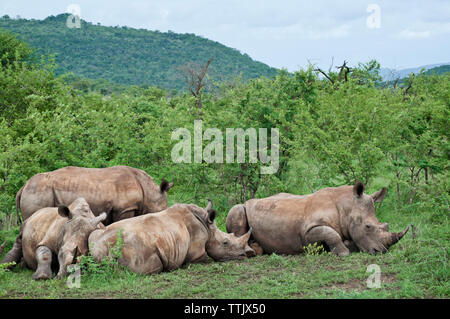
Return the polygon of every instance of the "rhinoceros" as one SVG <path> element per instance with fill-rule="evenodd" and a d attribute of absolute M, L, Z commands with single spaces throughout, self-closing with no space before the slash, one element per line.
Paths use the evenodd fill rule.
<path fill-rule="evenodd" d="M 161 211 L 168 207 L 167 192 L 174 184 L 163 179 L 161 185 L 157 185 L 149 175 L 142 170 L 126 166 L 117 166 L 105 168 L 85 168 L 68 166 L 54 171 L 37 174 L 30 178 L 19 191 L 16 196 L 16 209 L 21 211 L 23 220 L 28 218 L 39 209 L 46 207 L 56 207 L 60 205 L 68 205 L 79 197 L 85 198 L 95 216 L 103 212 L 107 214 L 106 224 L 123 219 L 139 215 Z"/>
<path fill-rule="evenodd" d="M 103 212 L 107 213 L 107 217 L 103 224 L 107 225 L 115 221 L 139 215 L 161 211 L 168 208 L 167 191 L 174 185 L 163 179 L 161 185 L 157 185 L 149 175 L 142 170 L 126 166 L 117 166 L 106 168 L 85 168 L 68 166 L 54 171 L 37 174 L 30 178 L 18 192 L 16 196 L 16 212 L 20 221 L 18 210 L 20 209 L 24 221 L 39 209 L 46 207 L 56 207 L 60 205 L 68 205 L 79 197 L 85 198 L 95 216 Z M 21 231 L 12 248 L 2 261 L 9 262 L 17 260 L 21 247 Z"/>
<path fill-rule="evenodd" d="M 339 256 L 345 256 L 354 251 L 363 251 L 371 253 L 385 252 L 405 235 L 409 228 L 409 225 L 401 232 L 395 233 L 389 232 L 388 224 L 378 222 L 375 213 L 374 202 L 381 202 L 386 194 L 386 187 L 370 195 L 365 194 L 365 185 L 357 181 L 353 186 L 345 186 L 325 188 L 308 195 L 298 195 L 282 193 L 266 198 L 249 200 L 243 204 L 235 205 L 229 212 L 226 219 L 226 231 L 239 235 L 245 233 L 250 226 L 253 230 L 249 245 L 255 250 L 256 254 L 267 253 L 292 254 L 302 253 L 305 246 L 315 243 L 320 243 L 328 250 Z"/>
<path fill-rule="evenodd" d="M 52 267 L 59 266 L 58 278 L 64 277 L 67 273 L 67 266 L 73 263 L 78 255 L 84 255 L 88 253 L 88 238 L 91 232 L 98 228 L 105 227 L 100 223 L 106 219 L 106 213 L 103 213 L 96 217 L 92 212 L 88 204 L 84 198 L 78 198 L 68 206 L 64 206 L 43 208 L 37 211 L 22 224 L 21 239 L 21 247 L 20 251 L 16 256 L 16 263 L 22 256 L 28 268 L 35 270 L 32 278 L 36 280 L 43 279 L 48 279 L 53 276 Z"/>
<path fill-rule="evenodd" d="M 137 273 L 148 274 L 158 273 L 164 270 L 172 270 L 178 268 L 184 264 L 203 261 L 208 255 L 216 261 L 222 261 L 236 259 L 242 259 L 255 254 L 247 244 L 249 238 L 251 234 L 251 228 L 239 238 L 232 234 L 225 233 L 218 229 L 214 221 L 216 214 L 209 203 L 206 209 L 201 208 L 193 204 L 176 204 L 159 213 L 140 216 L 116 222 L 108 226 L 104 229 L 96 230 L 89 236 L 90 253 L 97 262 L 111 254 L 110 250 L 117 242 L 120 233 L 123 241 L 122 255 L 118 260 L 120 264 Z"/>

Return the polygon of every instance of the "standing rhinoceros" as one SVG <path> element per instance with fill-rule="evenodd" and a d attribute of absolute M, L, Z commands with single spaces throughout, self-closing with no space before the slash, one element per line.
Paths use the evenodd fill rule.
<path fill-rule="evenodd" d="M 230 211 L 226 220 L 227 231 L 239 235 L 246 232 L 249 227 L 253 228 L 250 246 L 258 253 L 263 251 L 268 253 L 295 254 L 303 252 L 303 247 L 316 242 L 324 244 L 325 248 L 337 255 L 342 256 L 348 255 L 350 251 L 359 250 L 371 253 L 384 252 L 404 236 L 410 227 L 399 233 L 388 232 L 388 223 L 380 224 L 375 215 L 374 202 L 381 202 L 385 196 L 386 187 L 370 195 L 364 194 L 365 186 L 357 181 L 354 186 L 345 186 L 322 189 L 312 194 L 303 196 L 284 193 L 261 199 L 252 199 L 240 205 L 235 205 Z"/>
<path fill-rule="evenodd" d="M 183 264 L 201 261 L 208 255 L 217 261 L 222 261 L 236 259 L 242 259 L 255 254 L 247 244 L 249 238 L 251 234 L 251 230 L 239 238 L 232 234 L 228 234 L 219 230 L 215 224 L 214 219 L 217 213 L 208 206 L 206 210 L 192 204 L 176 204 L 161 212 L 132 218 L 113 223 L 103 229 L 93 231 L 89 237 L 90 254 L 98 261 L 110 255 L 110 250 L 116 243 L 120 232 L 123 240 L 122 253 L 119 263 L 130 268 L 134 272 L 145 274 L 150 274 L 178 268 Z"/>
<path fill-rule="evenodd" d="M 29 179 L 16 195 L 16 209 L 20 209 L 24 221 L 39 209 L 46 207 L 56 207 L 60 205 L 68 205 L 79 197 L 85 198 L 95 216 L 103 212 L 108 215 L 105 224 L 131 217 L 161 211 L 168 207 L 167 192 L 174 184 L 163 180 L 161 185 L 157 185 L 147 173 L 139 169 L 126 166 L 117 166 L 105 168 L 83 168 L 70 166 L 49 172 L 37 174 Z"/>
<path fill-rule="evenodd" d="M 88 238 L 91 232 L 100 227 L 104 227 L 101 223 L 106 217 L 105 212 L 95 217 L 88 204 L 84 198 L 78 198 L 68 206 L 64 206 L 43 208 L 37 211 L 23 223 L 22 228 L 21 248 L 20 253 L 16 255 L 16 262 L 23 256 L 25 262 L 28 267 L 36 271 L 33 275 L 33 280 L 52 278 L 52 265 L 59 265 L 58 278 L 61 278 L 67 274 L 66 269 L 75 259 L 77 254 L 84 255 L 88 253 Z M 57 256 L 57 263 L 54 257 Z"/>

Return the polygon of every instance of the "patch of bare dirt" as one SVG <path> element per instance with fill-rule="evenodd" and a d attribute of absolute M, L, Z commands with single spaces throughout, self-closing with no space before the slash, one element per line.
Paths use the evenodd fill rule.
<path fill-rule="evenodd" d="M 336 289 L 349 291 L 353 291 L 355 290 L 360 291 L 366 289 L 367 289 L 367 283 L 366 279 L 360 279 L 354 278 L 346 282 L 336 283 L 323 287 L 323 288 L 327 290 L 330 289 Z M 395 282 L 397 277 L 393 274 L 381 274 L 381 288 L 385 287 L 386 284 L 391 284 Z"/>

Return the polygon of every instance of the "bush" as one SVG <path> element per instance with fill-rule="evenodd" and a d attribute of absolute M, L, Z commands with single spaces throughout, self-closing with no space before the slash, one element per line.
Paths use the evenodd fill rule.
<path fill-rule="evenodd" d="M 303 247 L 304 251 L 307 256 L 317 256 L 327 251 L 325 249 L 323 246 L 324 245 L 319 244 L 316 242 L 312 244 L 308 244 L 308 245 Z"/>
<path fill-rule="evenodd" d="M 110 249 L 109 254 L 99 262 L 95 261 L 92 255 L 86 255 L 79 257 L 79 263 L 82 273 L 86 275 L 96 276 L 101 277 L 106 280 L 112 275 L 124 270 L 124 268 L 119 264 L 119 260 L 122 256 L 123 238 L 123 232 L 120 228 L 118 235 L 116 243 Z"/>

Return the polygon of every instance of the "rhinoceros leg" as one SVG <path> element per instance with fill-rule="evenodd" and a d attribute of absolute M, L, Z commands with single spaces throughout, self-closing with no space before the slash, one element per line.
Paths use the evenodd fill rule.
<path fill-rule="evenodd" d="M 136 258 L 132 258 L 126 262 L 125 260 L 126 266 L 127 266 L 134 272 L 148 275 L 162 272 L 164 268 L 163 263 L 160 258 L 160 256 L 156 253 L 154 253 L 143 261 L 139 262 Z"/>
<path fill-rule="evenodd" d="M 36 258 L 38 266 L 36 271 L 35 272 L 32 277 L 35 280 L 45 279 L 49 279 L 52 278 L 51 261 L 52 263 L 52 253 L 50 249 L 48 247 L 44 246 L 39 246 L 36 250 Z"/>
<path fill-rule="evenodd" d="M 331 252 L 339 256 L 347 256 L 350 252 L 348 248 L 346 247 L 338 233 L 330 227 L 326 226 L 317 226 L 308 231 L 305 237 L 306 241 L 306 245 L 315 243 L 316 242 L 325 242 L 329 248 Z"/>

